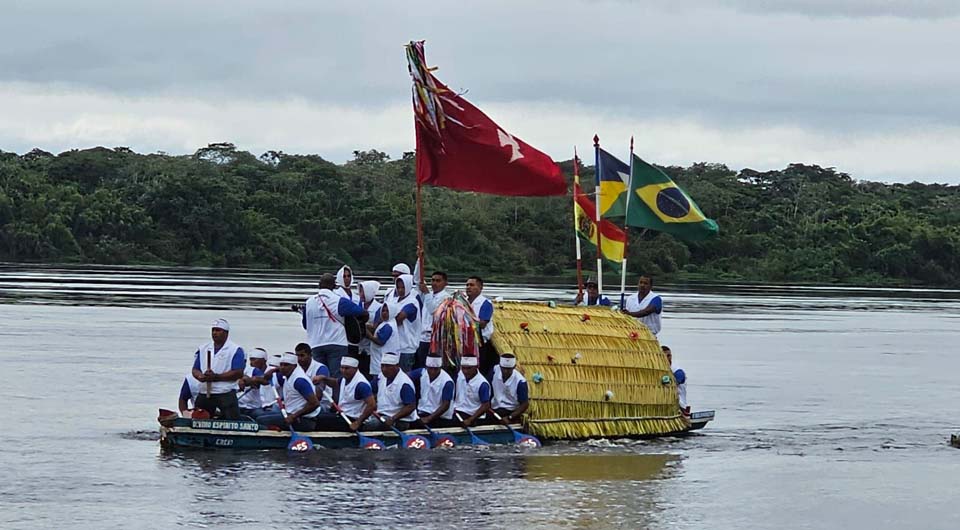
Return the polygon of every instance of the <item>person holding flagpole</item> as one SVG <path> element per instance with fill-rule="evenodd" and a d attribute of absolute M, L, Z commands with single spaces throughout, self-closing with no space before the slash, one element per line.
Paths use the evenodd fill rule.
<path fill-rule="evenodd" d="M 644 275 L 639 277 L 638 284 L 638 292 L 627 297 L 624 305 L 621 311 L 626 314 L 635 318 L 649 329 L 654 336 L 658 335 L 661 329 L 661 318 L 663 307 L 662 298 L 652 290 L 653 280 L 651 276 Z"/>

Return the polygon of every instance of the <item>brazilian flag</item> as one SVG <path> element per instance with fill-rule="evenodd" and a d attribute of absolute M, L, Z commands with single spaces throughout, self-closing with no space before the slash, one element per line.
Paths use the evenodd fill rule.
<path fill-rule="evenodd" d="M 705 217 L 694 201 L 663 172 L 634 155 L 630 182 L 634 194 L 630 197 L 626 219 L 626 225 L 670 233 L 678 238 L 688 240 L 702 240 L 715 236 L 719 230 L 718 224 L 713 220 Z"/>

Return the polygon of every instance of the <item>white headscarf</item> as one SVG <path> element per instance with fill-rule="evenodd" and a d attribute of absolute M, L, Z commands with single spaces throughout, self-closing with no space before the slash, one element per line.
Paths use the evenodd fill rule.
<path fill-rule="evenodd" d="M 389 300 L 385 298 L 384 303 L 388 305 L 390 317 L 395 318 L 402 310 L 405 305 L 412 303 L 419 303 L 413 287 L 413 276 L 410 274 L 403 274 L 395 280 L 394 285 L 398 282 L 402 282 L 404 289 L 404 297 L 398 297 L 398 291 L 394 288 L 389 295 Z"/>
<path fill-rule="evenodd" d="M 348 298 L 354 299 L 354 294 L 352 289 L 353 283 L 353 273 L 352 268 L 347 265 L 343 265 L 338 271 L 336 275 L 336 285 L 344 294 Z M 349 285 L 344 284 L 345 270 L 349 270 L 351 274 L 351 281 Z"/>
<path fill-rule="evenodd" d="M 399 263 L 394 265 L 391 272 L 398 272 L 401 274 L 410 274 L 411 272 L 409 266 L 404 263 Z"/>
<path fill-rule="evenodd" d="M 375 296 L 379 290 L 381 285 L 379 281 L 373 280 L 368 280 L 359 283 L 362 287 L 364 295 L 364 300 L 361 301 L 365 304 L 364 305 L 373 301 Z"/>

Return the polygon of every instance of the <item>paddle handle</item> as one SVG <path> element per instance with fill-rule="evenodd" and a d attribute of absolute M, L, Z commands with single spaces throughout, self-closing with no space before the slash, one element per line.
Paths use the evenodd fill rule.
<path fill-rule="evenodd" d="M 211 365 L 211 351 L 208 349 L 206 352 L 206 366 L 207 370 L 212 370 Z M 209 400 L 211 398 L 212 388 L 212 381 L 207 381 L 206 386 L 206 396 Z"/>
<path fill-rule="evenodd" d="M 491 408 L 489 412 L 499 421 L 503 422 L 503 419 L 495 410 Z M 516 431 L 507 423 L 503 425 L 506 426 L 512 433 L 516 433 Z"/>

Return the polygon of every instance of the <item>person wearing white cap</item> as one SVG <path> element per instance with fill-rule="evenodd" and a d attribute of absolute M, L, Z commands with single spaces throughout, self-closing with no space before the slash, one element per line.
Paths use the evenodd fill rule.
<path fill-rule="evenodd" d="M 486 411 L 490 410 L 491 392 L 490 384 L 478 370 L 479 358 L 471 356 L 463 356 L 461 360 L 461 370 L 457 377 L 454 406 L 455 414 L 463 418 L 462 423 L 468 427 L 485 418 Z"/>
<path fill-rule="evenodd" d="M 504 423 L 512 423 L 520 420 L 523 414 L 529 408 L 529 395 L 527 381 L 516 367 L 517 358 L 511 353 L 505 353 L 500 356 L 499 365 L 494 367 L 492 378 L 492 407 L 503 419 Z"/>
<path fill-rule="evenodd" d="M 421 311 L 421 303 L 414 286 L 413 276 L 409 274 L 401 274 L 395 282 L 394 296 L 384 301 L 389 307 L 390 314 L 397 325 L 396 331 L 399 337 L 399 344 L 395 352 L 400 354 L 400 367 L 405 372 L 409 372 L 413 367 L 422 332 L 422 325 L 419 319 Z"/>
<path fill-rule="evenodd" d="M 430 350 L 433 326 L 433 314 L 442 302 L 452 295 L 447 291 L 448 277 L 444 271 L 434 271 L 430 278 L 431 284 L 429 290 L 424 280 L 414 276 L 418 282 L 423 304 L 422 319 L 422 329 L 416 354 L 415 368 L 425 368 L 425 362 Z"/>
<path fill-rule="evenodd" d="M 404 263 L 398 263 L 391 269 L 392 280 L 390 284 L 391 285 L 386 291 L 384 298 L 384 302 L 391 298 L 394 294 L 395 287 L 394 286 L 397 279 L 404 274 L 411 274 L 410 267 Z"/>
<path fill-rule="evenodd" d="M 482 341 L 479 354 L 480 372 L 487 375 L 497 363 L 497 353 L 490 341 L 494 330 L 494 307 L 491 301 L 482 295 L 484 283 L 480 276 L 470 276 L 466 283 L 465 290 L 473 312 L 477 319 L 481 334 Z"/>
<path fill-rule="evenodd" d="M 332 274 L 323 274 L 320 280 L 318 293 L 308 298 L 302 309 L 302 324 L 307 334 L 307 342 L 311 345 L 313 358 L 327 366 L 332 376 L 338 377 L 340 373 L 340 359 L 348 353 L 348 340 L 344 322 L 347 317 L 359 317 L 365 314 L 365 309 L 341 293 L 335 292 L 337 282 Z"/>
<path fill-rule="evenodd" d="M 279 407 L 277 403 L 276 397 L 282 390 L 283 375 L 279 370 L 280 361 L 283 356 L 280 353 L 270 354 L 267 360 L 267 369 L 264 374 L 264 378 L 268 384 L 261 389 L 261 398 L 265 412 L 279 412 Z"/>
<path fill-rule="evenodd" d="M 289 425 L 298 431 L 312 431 L 317 429 L 316 419 L 320 412 L 320 403 L 313 384 L 300 367 L 295 353 L 287 352 L 282 356 L 278 370 L 284 377 L 281 394 L 282 404 L 288 414 L 284 417 L 282 413 L 269 413 L 258 417 L 258 423 L 267 426 L 275 426 L 285 428 Z"/>
<path fill-rule="evenodd" d="M 374 329 L 374 324 L 368 323 L 366 327 L 367 337 L 371 344 L 369 348 L 370 356 L 369 373 L 373 376 L 380 375 L 382 358 L 384 352 L 398 352 L 401 346 L 401 336 L 397 331 L 398 327 L 396 322 L 390 318 L 391 312 L 391 304 L 383 303 L 380 307 L 380 317 L 379 322 Z"/>
<path fill-rule="evenodd" d="M 228 322 L 222 318 L 214 321 L 211 326 L 211 341 L 199 347 L 195 354 L 195 360 L 193 368 L 193 375 L 201 384 L 200 393 L 195 404 L 196 408 L 206 410 L 212 417 L 219 408 L 222 419 L 239 419 L 239 408 L 236 392 L 239 388 L 238 380 L 242 378 L 246 362 L 245 355 L 242 348 L 228 339 L 230 327 Z"/>
<path fill-rule="evenodd" d="M 422 423 L 433 427 L 447 427 L 460 425 L 452 419 L 454 411 L 452 404 L 455 390 L 454 380 L 442 369 L 443 363 L 442 357 L 436 356 L 427 356 L 425 360 L 425 368 L 415 369 L 408 374 L 411 380 L 418 383 L 419 395 L 417 406 L 417 412 Z"/>
<path fill-rule="evenodd" d="M 358 370 L 359 360 L 355 357 L 347 356 L 342 359 L 341 366 L 342 376 L 338 379 L 328 378 L 327 383 L 336 385 L 337 389 L 334 394 L 334 398 L 343 413 L 350 421 L 350 430 L 356 431 L 362 428 L 370 428 L 379 422 L 370 417 L 376 409 L 376 400 L 369 382 Z M 327 418 L 323 425 L 324 430 L 343 430 L 342 420 Z"/>
<path fill-rule="evenodd" d="M 417 403 L 416 394 L 413 383 L 407 375 L 399 368 L 400 358 L 398 354 L 390 352 L 382 355 L 381 366 L 382 373 L 371 382 L 375 389 L 378 411 L 382 417 L 382 423 L 389 427 L 394 426 L 402 430 L 410 426 L 417 418 L 416 411 Z"/>
<path fill-rule="evenodd" d="M 304 343 L 299 343 L 295 348 L 299 366 L 314 385 L 316 393 L 321 402 L 321 412 L 329 412 L 332 404 L 332 388 L 326 384 L 326 378 L 330 376 L 328 367 L 312 358 L 310 345 Z"/>
<path fill-rule="evenodd" d="M 248 416 L 254 419 L 264 413 L 262 397 L 261 386 L 269 384 L 263 376 L 267 367 L 267 351 L 262 348 L 255 348 L 249 354 L 248 365 L 244 370 L 244 376 L 239 382 L 241 394 L 238 402 L 241 414 Z"/>

